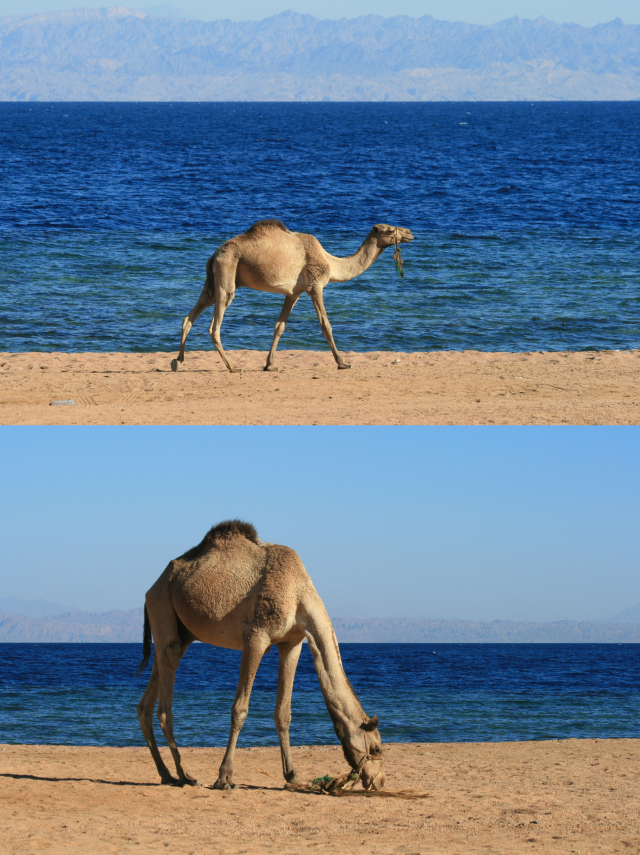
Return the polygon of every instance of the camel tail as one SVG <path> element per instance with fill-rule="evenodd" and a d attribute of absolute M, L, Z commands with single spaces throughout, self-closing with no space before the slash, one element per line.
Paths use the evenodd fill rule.
<path fill-rule="evenodd" d="M 151 656 L 151 646 L 152 640 L 151 629 L 146 605 L 145 603 L 144 612 L 143 648 L 143 659 L 136 673 L 139 675 L 145 670 Z"/>
<path fill-rule="evenodd" d="M 213 302 L 215 298 L 214 269 L 215 254 L 208 261 L 206 267 L 205 292 L 209 301 Z"/>

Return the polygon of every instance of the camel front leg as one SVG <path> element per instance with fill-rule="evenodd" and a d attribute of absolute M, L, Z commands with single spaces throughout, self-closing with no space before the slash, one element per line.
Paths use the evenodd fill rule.
<path fill-rule="evenodd" d="M 284 778 L 286 782 L 285 788 L 293 789 L 304 786 L 304 782 L 297 778 L 294 769 L 289 740 L 289 732 L 291 717 L 291 699 L 296 668 L 302 648 L 302 641 L 295 643 L 282 643 L 277 645 L 279 656 L 278 682 L 275 715 L 275 722 L 279 737 Z"/>
<path fill-rule="evenodd" d="M 230 734 L 227 747 L 214 788 L 221 789 L 230 789 L 235 787 L 233 780 L 233 760 L 238 737 L 248 713 L 250 695 L 257 670 L 262 657 L 271 642 L 260 635 L 252 633 L 245 642 L 241 660 L 239 681 L 232 709 Z"/>
<path fill-rule="evenodd" d="M 321 327 L 323 334 L 328 342 L 339 369 L 347 369 L 351 368 L 351 364 L 346 362 L 339 353 L 334 342 L 332 333 L 332 329 L 327 316 L 323 301 L 322 286 L 314 285 L 308 290 L 313 302 Z"/>
<path fill-rule="evenodd" d="M 290 295 L 285 298 L 282 310 L 275 326 L 274 333 L 274 337 L 264 370 L 267 371 L 277 371 L 274 365 L 274 359 L 279 340 L 284 332 L 288 318 L 300 295 Z"/>
<path fill-rule="evenodd" d="M 182 325 L 182 330 L 180 347 L 178 357 L 171 362 L 171 367 L 173 371 L 178 371 L 178 364 L 184 362 L 184 349 L 187 336 L 194 323 L 197 319 L 214 301 L 210 294 L 209 289 L 206 283 L 196 304 L 189 314 L 184 319 Z"/>

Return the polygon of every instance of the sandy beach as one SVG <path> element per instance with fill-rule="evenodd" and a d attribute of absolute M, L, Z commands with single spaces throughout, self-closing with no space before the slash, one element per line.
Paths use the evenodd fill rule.
<path fill-rule="evenodd" d="M 189 352 L 177 373 L 170 370 L 174 353 L 6 353 L 0 354 L 0 424 L 126 424 L 131 425 L 154 424 L 303 425 L 315 424 L 382 425 L 411 424 L 640 424 L 640 350 L 626 351 L 539 353 L 484 353 L 475 351 L 427 353 L 346 353 L 352 369 L 338 372 L 330 352 L 283 351 L 278 354 L 278 372 L 264 372 L 265 353 L 254 351 L 230 352 L 230 358 L 244 373 L 229 374 L 215 352 Z M 51 405 L 52 401 L 72 399 L 73 405 Z"/>
<path fill-rule="evenodd" d="M 391 746 L 387 760 L 388 788 L 415 788 L 425 796 L 414 800 L 361 796 L 337 798 L 282 790 L 278 748 L 251 748 L 237 751 L 236 791 L 211 790 L 223 749 L 183 749 L 187 768 L 198 776 L 204 786 L 184 789 L 159 785 L 147 749 L 6 745 L 0 747 L 0 810 L 5 852 L 140 853 L 264 853 L 339 852 L 348 855 L 358 852 L 412 855 L 438 853 L 636 853 L 640 852 L 640 792 L 638 788 L 639 741 L 624 739 L 470 744 L 405 744 Z M 328 773 L 341 774 L 346 768 L 339 747 L 294 748 L 296 766 L 306 778 Z"/>

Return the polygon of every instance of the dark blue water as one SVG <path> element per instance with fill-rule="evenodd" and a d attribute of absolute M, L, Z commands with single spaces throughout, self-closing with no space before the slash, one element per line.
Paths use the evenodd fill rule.
<path fill-rule="evenodd" d="M 383 741 L 456 742 L 575 738 L 640 737 L 640 645 L 568 644 L 549 645 L 417 644 L 341 644 L 345 669 L 368 714 L 378 714 Z M 141 656 L 140 644 L 2 644 L 0 742 L 93 745 L 143 745 L 135 710 L 149 677 L 134 676 Z M 241 654 L 196 643 L 189 649 L 178 671 L 174 705 L 176 737 L 183 745 L 206 746 L 226 744 Z M 303 647 L 293 693 L 291 736 L 293 745 L 336 743 L 307 646 Z M 278 657 L 275 650 L 263 658 L 252 693 L 250 711 L 239 740 L 241 745 L 275 745 L 278 741 L 273 720 Z"/>
<path fill-rule="evenodd" d="M 417 240 L 404 251 L 407 279 L 397 280 L 389 251 L 357 281 L 327 286 L 324 300 L 341 350 L 407 350 L 468 349 L 513 351 L 640 347 L 640 103 L 596 103 L 228 104 L 0 103 L 0 350 L 147 351 L 176 349 L 181 320 L 200 295 L 206 260 L 219 243 L 264 217 L 279 217 L 293 230 L 313 232 L 332 254 L 353 253 L 375 222 L 411 227 Z M 268 349 L 281 298 L 242 289 L 225 317 L 221 338 L 228 348 Z M 326 348 L 311 302 L 305 295 L 297 304 L 281 344 L 286 348 Z M 203 317 L 187 342 L 192 349 L 212 348 Z"/>

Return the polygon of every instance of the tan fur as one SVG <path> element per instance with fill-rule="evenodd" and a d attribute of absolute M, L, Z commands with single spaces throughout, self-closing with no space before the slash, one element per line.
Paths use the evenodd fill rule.
<path fill-rule="evenodd" d="M 290 231 L 279 221 L 269 220 L 256 223 L 244 233 L 225 242 L 208 261 L 205 286 L 196 305 L 183 322 L 180 349 L 177 359 L 172 361 L 173 371 L 184 361 L 184 348 L 187 335 L 195 321 L 205 309 L 215 303 L 214 315 L 209 332 L 215 346 L 228 369 L 235 372 L 221 344 L 220 329 L 224 313 L 232 301 L 237 287 L 245 287 L 283 295 L 286 299 L 275 327 L 273 341 L 264 370 L 274 370 L 274 359 L 278 342 L 284 331 L 288 317 L 300 295 L 306 291 L 311 297 L 324 335 L 328 342 L 339 368 L 351 368 L 340 355 L 335 345 L 330 324 L 323 304 L 323 290 L 328 282 L 348 281 L 365 271 L 380 255 L 386 247 L 414 240 L 409 229 L 381 224 L 374 226 L 357 252 L 344 259 L 328 254 L 314 236 Z"/>
<path fill-rule="evenodd" d="M 280 657 L 275 719 L 280 741 L 284 776 L 288 787 L 298 787 L 289 745 L 292 684 L 303 640 L 308 640 L 325 701 L 348 762 L 354 768 L 363 762 L 362 779 L 365 787 L 383 787 L 385 777 L 381 770 L 381 746 L 376 717 L 370 719 L 363 710 L 343 670 L 337 641 L 327 612 L 296 552 L 287 547 L 251 540 L 235 522 L 216 526 L 199 547 L 172 561 L 146 595 L 146 607 L 155 646 L 155 653 L 150 682 L 137 709 L 141 727 L 163 783 L 176 783 L 159 754 L 152 726 L 153 709 L 159 698 L 157 716 L 172 753 L 180 785 L 198 783 L 184 770 L 173 734 L 172 698 L 176 671 L 182 656 L 193 640 L 242 651 L 239 682 L 233 707 L 230 736 L 215 788 L 233 787 L 233 758 L 238 735 L 247 714 L 252 685 L 262 655 L 275 643 Z"/>

